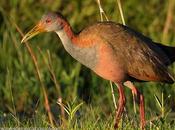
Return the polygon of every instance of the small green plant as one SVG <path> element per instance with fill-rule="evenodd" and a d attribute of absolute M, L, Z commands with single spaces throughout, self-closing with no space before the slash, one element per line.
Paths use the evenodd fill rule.
<path fill-rule="evenodd" d="M 165 93 L 161 92 L 161 98 L 160 98 L 156 95 L 154 95 L 157 105 L 160 111 L 160 116 L 159 114 L 156 118 L 155 116 L 154 119 L 152 121 L 160 119 L 161 122 L 164 123 L 168 117 L 169 113 L 170 115 L 171 109 L 169 111 L 167 101 L 171 96 L 172 95 L 168 95 L 167 99 L 166 97 L 165 99 L 164 94 Z M 165 107 L 166 106 L 168 107 Z"/>
<path fill-rule="evenodd" d="M 161 95 L 161 99 L 156 95 L 154 95 L 156 102 L 158 105 L 160 109 L 162 118 L 166 117 L 167 113 L 166 115 L 167 110 L 166 110 L 165 106 L 167 106 L 166 102 L 167 104 L 166 100 L 167 102 L 167 98 L 168 100 L 171 96 L 172 95 L 168 95 L 168 96 L 165 100 L 164 94 L 162 91 Z"/>
<path fill-rule="evenodd" d="M 57 104 L 60 105 L 61 109 L 62 107 L 67 114 L 68 116 L 68 128 L 69 128 L 74 125 L 74 124 L 76 120 L 74 120 L 76 115 L 76 113 L 80 108 L 83 104 L 83 102 L 82 102 L 78 104 L 76 104 L 76 100 L 75 98 L 72 102 L 68 102 L 67 105 L 66 105 L 59 101 L 57 101 Z"/>

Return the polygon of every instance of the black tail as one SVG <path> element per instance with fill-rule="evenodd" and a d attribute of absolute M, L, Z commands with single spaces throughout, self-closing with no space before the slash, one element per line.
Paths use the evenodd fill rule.
<path fill-rule="evenodd" d="M 174 47 L 163 45 L 159 43 L 155 43 L 158 47 L 159 45 L 159 49 L 160 47 L 163 52 L 164 50 L 164 52 L 168 57 L 170 61 L 171 62 L 167 63 L 165 64 L 168 65 L 172 64 L 175 60 L 175 47 Z"/>

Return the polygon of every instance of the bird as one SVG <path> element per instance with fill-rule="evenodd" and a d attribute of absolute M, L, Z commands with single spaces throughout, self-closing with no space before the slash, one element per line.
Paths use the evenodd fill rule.
<path fill-rule="evenodd" d="M 141 33 L 136 31 L 130 27 L 117 23 L 111 21 L 97 22 L 87 26 L 78 33 L 74 32 L 71 26 L 65 17 L 61 13 L 57 12 L 49 12 L 44 14 L 37 24 L 25 35 L 21 41 L 21 43 L 24 43 L 36 35 L 43 32 L 55 32 L 59 37 L 65 49 L 72 57 L 85 66 L 104 79 L 114 82 L 116 85 L 119 93 L 118 106 L 115 115 L 115 119 L 114 128 L 119 128 L 119 122 L 122 116 L 126 102 L 126 99 L 123 88 L 126 87 L 130 88 L 138 102 L 140 110 L 140 126 L 143 130 L 146 124 L 145 117 L 144 97 L 142 93 L 137 89 L 133 82 L 146 82 L 151 81 L 156 82 L 160 82 L 172 84 L 175 82 L 174 75 L 172 71 L 168 69 L 168 66 L 172 64 L 175 60 L 175 47 L 163 45 L 163 44 L 156 42 L 145 36 Z"/>

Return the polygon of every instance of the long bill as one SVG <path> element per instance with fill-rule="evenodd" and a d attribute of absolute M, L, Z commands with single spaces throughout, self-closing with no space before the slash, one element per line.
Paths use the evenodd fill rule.
<path fill-rule="evenodd" d="M 38 34 L 42 32 L 46 32 L 45 31 L 44 27 L 40 24 L 38 24 L 26 34 L 25 35 L 21 41 L 21 43 L 23 43 L 30 39 Z"/>

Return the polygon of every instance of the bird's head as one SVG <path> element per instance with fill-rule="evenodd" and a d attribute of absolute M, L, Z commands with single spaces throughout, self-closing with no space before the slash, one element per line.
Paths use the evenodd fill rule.
<path fill-rule="evenodd" d="M 59 13 L 46 13 L 48 14 L 44 14 L 41 19 L 36 25 L 37 26 L 33 27 L 34 28 L 30 30 L 23 38 L 21 42 L 21 43 L 25 42 L 38 34 L 44 32 L 48 32 L 61 30 L 63 28 L 65 21 L 65 20 L 61 14 Z"/>

